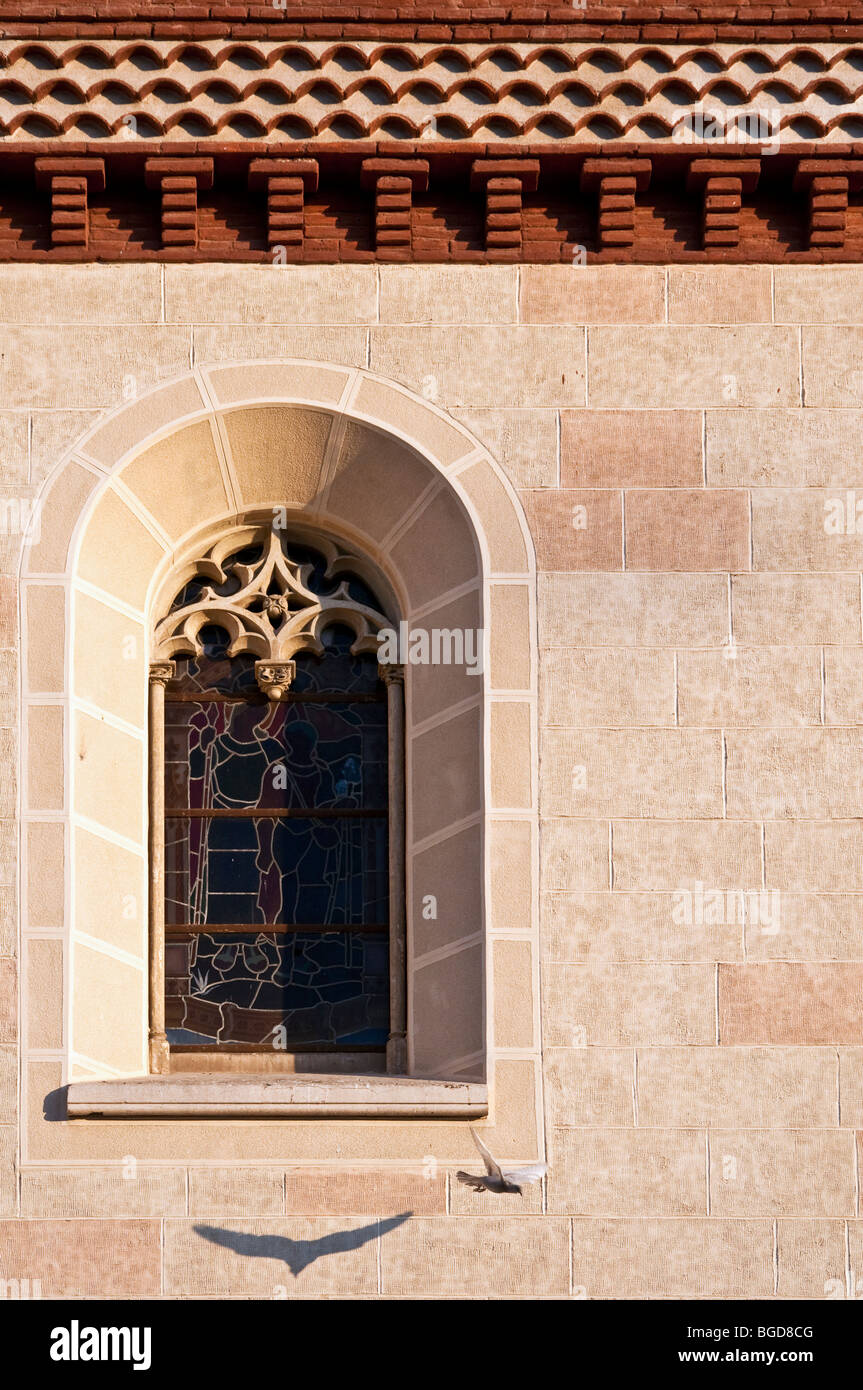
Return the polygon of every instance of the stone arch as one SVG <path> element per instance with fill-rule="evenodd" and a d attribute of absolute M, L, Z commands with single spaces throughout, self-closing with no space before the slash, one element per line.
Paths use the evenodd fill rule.
<path fill-rule="evenodd" d="M 25 549 L 22 568 L 24 787 L 22 856 L 32 865 L 45 856 L 52 867 L 34 919 L 25 893 L 25 926 L 63 925 L 67 1080 L 140 1075 L 147 1069 L 146 671 L 153 598 L 178 557 L 207 531 L 278 505 L 360 548 L 388 579 L 410 626 L 484 629 L 484 670 L 478 677 L 456 667 L 410 667 L 406 690 L 408 915 L 410 1070 L 418 1076 L 481 1078 L 498 1051 L 533 1058 L 538 1048 L 535 568 L 531 539 L 515 493 L 496 462 L 461 424 L 397 384 L 364 370 L 291 360 L 200 368 L 107 415 L 85 434 L 50 475 L 39 503 L 40 532 Z M 514 1035 L 510 1007 L 525 996 L 531 1003 Z M 428 897 L 436 899 L 433 919 L 421 910 Z"/>

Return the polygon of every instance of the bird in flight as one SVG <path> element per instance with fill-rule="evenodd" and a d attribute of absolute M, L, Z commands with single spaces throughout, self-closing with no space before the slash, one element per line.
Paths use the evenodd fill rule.
<path fill-rule="evenodd" d="M 459 1170 L 456 1175 L 458 1180 L 478 1191 L 485 1190 L 497 1193 L 521 1193 L 523 1186 L 540 1180 L 547 1172 L 547 1163 L 537 1163 L 521 1169 L 502 1169 L 472 1127 L 471 1134 L 486 1167 L 486 1174 L 479 1176 L 470 1174 Z"/>

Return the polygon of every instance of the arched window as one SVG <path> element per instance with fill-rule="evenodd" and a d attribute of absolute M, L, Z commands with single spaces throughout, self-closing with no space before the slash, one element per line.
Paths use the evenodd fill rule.
<path fill-rule="evenodd" d="M 379 632 L 396 621 L 392 600 L 366 562 L 325 537 L 260 523 L 232 529 L 175 573 L 166 589 L 171 601 L 156 625 L 151 673 L 151 855 L 155 868 L 152 899 L 151 1053 L 156 1070 L 263 1069 L 405 1071 L 403 755 L 401 668 L 378 664 Z"/>

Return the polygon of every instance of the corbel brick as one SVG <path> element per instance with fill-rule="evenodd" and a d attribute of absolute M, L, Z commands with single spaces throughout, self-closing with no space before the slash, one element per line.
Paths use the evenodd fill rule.
<path fill-rule="evenodd" d="M 50 189 L 51 202 L 51 243 L 53 247 L 68 247 L 87 248 L 89 232 L 88 190 L 104 191 L 105 185 L 105 166 L 102 158 L 48 157 L 36 159 L 35 172 L 37 187 Z"/>
<path fill-rule="evenodd" d="M 504 260 L 517 260 L 521 258 L 523 193 L 537 191 L 540 163 L 535 159 L 479 159 L 474 161 L 471 170 L 471 189 L 484 191 L 486 204 L 485 221 L 485 246 L 490 258 Z"/>
<path fill-rule="evenodd" d="M 744 158 L 705 158 L 692 160 L 687 173 L 687 190 L 702 193 L 702 242 L 705 250 L 715 247 L 735 247 L 739 244 L 740 228 L 740 216 L 743 194 L 752 192 L 756 187 L 760 174 L 761 161 L 759 157 Z"/>
<path fill-rule="evenodd" d="M 162 249 L 196 249 L 198 244 L 198 190 L 213 187 L 213 158 L 190 158 L 154 157 L 146 160 L 145 175 L 147 186 L 159 190 L 161 198 Z"/>
<path fill-rule="evenodd" d="M 392 260 L 410 260 L 412 243 L 411 220 L 412 199 L 415 191 L 424 191 L 428 188 L 429 165 L 426 159 L 394 158 L 368 158 L 362 162 L 361 181 L 363 187 L 373 189 L 375 198 L 374 223 L 375 248 L 380 258 Z"/>
<path fill-rule="evenodd" d="M 299 254 L 303 246 L 306 194 L 317 190 L 319 178 L 319 164 L 315 159 L 283 158 L 272 157 L 253 160 L 249 167 L 248 182 L 250 191 L 264 190 L 267 201 L 267 239 L 269 249 L 282 246 Z"/>
<path fill-rule="evenodd" d="M 858 191 L 863 183 L 863 160 L 859 159 L 800 159 L 793 180 L 793 191 L 806 194 L 808 198 L 808 211 L 807 224 L 809 249 L 830 248 L 845 249 L 846 221 L 849 193 Z"/>
<path fill-rule="evenodd" d="M 635 201 L 637 192 L 643 192 L 649 185 L 652 169 L 651 159 L 645 158 L 632 158 L 599 157 L 586 159 L 581 169 L 580 186 L 582 193 L 598 195 L 597 238 L 599 250 L 633 246 L 635 232 Z"/>

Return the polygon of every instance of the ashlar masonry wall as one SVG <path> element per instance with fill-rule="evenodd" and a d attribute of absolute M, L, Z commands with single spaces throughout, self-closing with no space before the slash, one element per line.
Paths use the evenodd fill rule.
<path fill-rule="evenodd" d="M 43 1296 L 263 1296 L 316 1296 L 834 1297 L 863 1292 L 863 1225 L 857 1196 L 863 1109 L 863 457 L 863 270 L 855 267 L 299 267 L 145 265 L 0 267 L 0 648 L 0 1215 L 0 1276 L 41 1281 Z M 492 1077 L 489 1123 L 508 1157 L 548 1156 L 548 1179 L 516 1200 L 478 1196 L 454 1182 L 454 1168 L 475 1165 L 467 1125 L 392 1123 L 392 1149 L 370 1158 L 359 1141 L 348 1157 L 328 1120 L 314 1161 L 286 1135 L 275 1157 L 245 1158 L 241 1122 L 226 1122 L 223 1155 L 198 1161 L 163 1122 L 165 1157 L 135 1155 L 135 1122 L 124 1126 L 121 1154 L 105 1160 L 104 1123 L 63 1118 L 68 926 L 61 911 L 20 933 L 17 894 L 47 904 L 54 865 L 50 844 L 27 884 L 18 883 L 19 807 L 34 793 L 49 809 L 58 789 L 43 784 L 37 744 L 18 733 L 19 693 L 31 676 L 18 665 L 20 533 L 42 481 L 100 415 L 198 366 L 286 358 L 368 369 L 448 413 L 485 446 L 518 492 L 536 546 L 539 650 L 540 975 L 527 973 L 520 934 L 496 943 L 490 1027 L 497 1067 L 515 1066 L 541 1044 L 541 1084 L 515 1120 L 502 1103 L 517 1091 Z M 278 1258 L 247 1259 L 201 1239 L 196 1223 L 305 1239 L 371 1223 L 384 1218 L 360 1250 L 325 1254 L 293 1279 Z M 40 677 L 50 682 L 70 658 L 60 641 Z"/>

